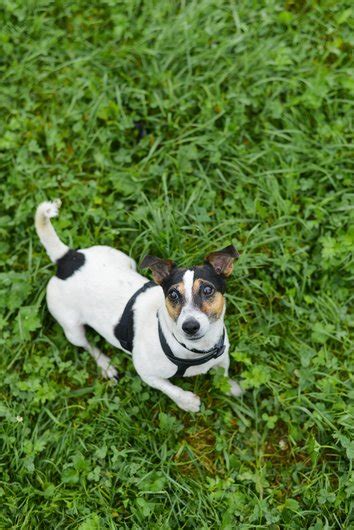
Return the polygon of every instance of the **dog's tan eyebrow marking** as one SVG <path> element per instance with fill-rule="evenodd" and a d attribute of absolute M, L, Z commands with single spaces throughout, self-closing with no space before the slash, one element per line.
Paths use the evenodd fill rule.
<path fill-rule="evenodd" d="M 170 292 L 173 289 L 177 289 L 179 293 L 183 295 L 185 294 L 185 289 L 184 284 L 183 282 L 180 282 L 173 284 L 169 289 Z"/>
<path fill-rule="evenodd" d="M 207 280 L 206 280 L 199 278 L 195 280 L 193 284 L 193 293 L 197 293 L 202 285 L 208 285 L 216 289 L 215 285 Z"/>
<path fill-rule="evenodd" d="M 193 295 L 197 295 L 199 293 L 201 285 L 207 285 L 215 289 L 216 291 L 216 287 L 212 283 L 207 280 L 201 279 L 196 279 L 193 284 Z"/>

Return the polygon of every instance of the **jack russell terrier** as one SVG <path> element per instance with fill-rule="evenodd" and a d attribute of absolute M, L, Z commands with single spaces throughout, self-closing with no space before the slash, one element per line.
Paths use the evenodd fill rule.
<path fill-rule="evenodd" d="M 95 246 L 80 250 L 72 250 L 60 240 L 49 219 L 58 215 L 60 200 L 39 204 L 35 217 L 35 224 L 38 235 L 51 260 L 57 264 L 57 274 L 50 279 L 47 289 L 47 303 L 50 312 L 62 327 L 69 342 L 76 346 L 85 348 L 92 356 L 106 378 L 118 379 L 118 373 L 110 363 L 110 359 L 87 341 L 85 334 L 85 325 L 91 327 L 114 346 L 132 355 L 133 364 L 144 383 L 165 393 L 184 411 L 198 412 L 200 408 L 200 398 L 193 393 L 179 388 L 168 380 L 174 376 L 186 377 L 208 372 L 213 367 L 222 367 L 227 377 L 229 365 L 229 342 L 224 324 L 226 279 L 232 272 L 234 260 L 239 256 L 235 248 L 230 246 L 208 255 L 203 265 L 186 268 L 177 267 L 173 261 L 146 255 L 140 266 L 151 270 L 154 281 L 150 281 L 136 271 L 136 262 L 122 252 L 107 246 Z M 243 392 L 235 381 L 229 380 L 231 395 L 238 396 Z"/>

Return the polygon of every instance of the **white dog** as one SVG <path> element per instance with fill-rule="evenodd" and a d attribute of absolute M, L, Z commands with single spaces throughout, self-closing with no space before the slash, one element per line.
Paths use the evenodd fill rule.
<path fill-rule="evenodd" d="M 95 246 L 78 251 L 70 249 L 59 239 L 50 221 L 51 217 L 57 216 L 60 205 L 58 201 L 41 203 L 36 211 L 35 224 L 38 235 L 52 262 L 57 262 L 57 273 L 49 282 L 47 289 L 47 302 L 50 312 L 62 327 L 67 338 L 73 345 L 85 348 L 96 361 L 105 377 L 118 379 L 117 371 L 110 363 L 110 359 L 87 341 L 85 334 L 85 325 L 94 329 L 112 345 L 131 354 L 135 368 L 144 382 L 168 395 L 183 410 L 197 412 L 200 407 L 200 398 L 191 392 L 183 390 L 168 380 L 174 376 L 192 376 L 206 372 L 216 366 L 222 367 L 227 375 L 229 366 L 229 344 L 223 320 L 225 309 L 225 278 L 231 274 L 234 260 L 239 255 L 234 247 L 230 246 L 208 255 L 204 265 L 187 268 L 178 268 L 172 261 L 150 256 L 144 258 L 140 267 L 151 269 L 154 282 L 136 272 L 136 263 L 124 253 L 107 246 Z M 242 394 L 237 382 L 230 380 L 231 395 L 236 396 Z"/>

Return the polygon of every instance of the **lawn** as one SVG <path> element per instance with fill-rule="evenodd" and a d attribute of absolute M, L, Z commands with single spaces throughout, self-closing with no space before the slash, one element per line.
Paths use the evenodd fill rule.
<path fill-rule="evenodd" d="M 350 1 L 161 0 L 39 1 L 2 1 L 0 33 L 0 194 L 0 371 L 0 529 L 255 529 L 354 529 L 353 359 L 354 187 L 351 144 L 353 127 L 353 12 Z M 33 218 L 37 203 L 60 196 L 64 204 L 55 226 L 63 240 L 75 248 L 107 243 L 139 260 L 149 252 L 189 265 L 201 262 L 206 254 L 233 242 L 241 254 L 228 285 L 227 325 L 231 342 L 231 376 L 242 381 L 246 391 L 241 399 L 229 398 L 220 372 L 179 382 L 182 387 L 199 393 L 203 402 L 201 414 L 185 413 L 161 393 L 145 386 L 135 373 L 129 357 L 93 335 L 122 375 L 117 387 L 102 379 L 89 355 L 69 344 L 45 307 L 45 287 L 54 270 L 35 234 Z"/>

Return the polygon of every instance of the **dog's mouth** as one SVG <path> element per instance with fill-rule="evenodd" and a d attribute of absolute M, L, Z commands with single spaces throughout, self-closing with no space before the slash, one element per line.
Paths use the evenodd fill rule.
<path fill-rule="evenodd" d="M 173 333 L 173 335 L 177 342 L 178 342 L 183 345 L 185 345 L 184 342 L 195 342 L 203 338 L 204 337 L 204 333 L 203 335 L 198 335 L 192 336 L 185 334 L 183 334 L 183 338 L 182 340 L 178 339 Z"/>
<path fill-rule="evenodd" d="M 192 342 L 196 341 L 201 340 L 199 339 L 203 338 L 203 335 L 195 336 L 185 335 L 185 338 L 189 341 L 194 341 Z"/>

